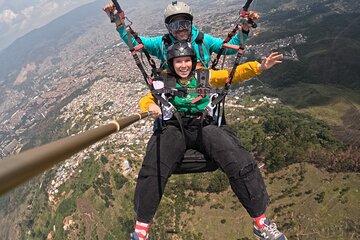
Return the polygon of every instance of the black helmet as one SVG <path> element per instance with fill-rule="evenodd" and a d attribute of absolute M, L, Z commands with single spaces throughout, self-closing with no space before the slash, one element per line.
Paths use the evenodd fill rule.
<path fill-rule="evenodd" d="M 168 48 L 167 53 L 166 59 L 170 70 L 174 73 L 176 73 L 175 72 L 173 64 L 173 59 L 177 57 L 186 56 L 190 56 L 192 61 L 192 71 L 194 71 L 196 66 L 197 60 L 196 54 L 194 49 L 190 42 L 184 41 L 178 41 L 180 42 L 176 42 Z"/>

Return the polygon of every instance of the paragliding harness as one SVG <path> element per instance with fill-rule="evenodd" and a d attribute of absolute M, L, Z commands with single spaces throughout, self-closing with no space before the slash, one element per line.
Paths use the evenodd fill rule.
<path fill-rule="evenodd" d="M 192 104 L 207 96 L 216 95 L 222 92 L 222 90 L 211 88 L 209 81 L 209 69 L 198 69 L 195 78 L 197 82 L 196 84 L 196 88 L 178 87 L 176 86 L 177 81 L 175 76 L 166 74 L 155 81 L 159 81 L 163 82 L 163 88 L 159 89 L 154 89 L 152 92 L 153 96 L 163 96 L 168 102 L 176 96 L 184 98 L 189 94 L 195 93 L 199 96 L 191 101 Z M 217 170 L 218 166 L 216 162 L 207 158 L 201 153 L 193 149 L 188 149 L 185 154 L 181 164 L 177 166 L 173 173 L 178 174 L 204 172 L 208 172 Z M 208 115 L 207 109 L 200 111 L 194 113 L 186 112 L 178 112 L 182 118 L 180 120 L 172 118 L 160 122 L 163 124 L 160 128 L 165 128 L 169 125 L 173 125 L 180 128 L 185 139 L 184 129 L 193 126 L 197 126 L 200 136 L 202 127 L 210 124 L 214 124 L 214 119 Z M 167 107 L 165 105 L 165 111 L 168 111 Z M 160 103 L 160 107 L 164 108 Z"/>
<path fill-rule="evenodd" d="M 154 89 L 153 83 L 154 79 L 160 79 L 163 77 L 159 75 L 156 65 L 136 32 L 132 30 L 130 21 L 130 24 L 126 26 L 126 30 L 128 38 L 129 49 L 134 59 L 144 78 L 146 84 L 149 88 L 156 100 L 174 115 L 179 124 L 181 130 L 184 136 L 183 124 L 180 113 L 177 110 L 168 100 L 162 97 L 162 93 L 173 95 L 180 94 L 185 95 L 190 91 L 185 89 L 177 89 L 173 87 L 169 88 L 164 88 L 163 92 Z M 220 110 L 220 104 L 222 101 L 222 109 L 224 108 L 225 97 L 229 90 L 230 85 L 236 69 L 240 62 L 244 49 L 243 43 L 239 46 L 229 46 L 227 44 L 239 29 L 242 27 L 238 24 L 233 30 L 234 34 L 230 37 L 230 33 L 227 38 L 223 43 L 222 50 L 225 48 L 236 48 L 238 51 L 234 65 L 223 89 L 215 91 L 204 84 L 209 83 L 208 75 L 208 69 L 206 78 L 206 72 L 200 72 L 197 79 L 199 79 L 197 91 L 199 97 L 193 101 L 195 101 L 200 99 L 207 94 L 214 93 L 214 97 L 202 113 L 201 124 L 204 118 L 208 113 L 213 112 L 216 107 Z M 206 159 L 204 155 L 197 151 L 192 149 L 188 149 L 180 165 L 175 169 L 174 174 L 179 174 L 205 172 L 214 171 L 218 169 L 217 163 L 212 160 Z M 148 75 L 137 54 L 140 50 L 146 57 L 151 68 L 151 76 Z M 112 0 L 117 10 L 120 17 L 123 25 L 125 26 L 125 15 L 117 0 Z M 203 54 L 202 44 L 203 40 L 203 33 L 200 33 L 196 42 L 199 46 L 200 54 Z M 224 111 L 222 110 L 222 114 L 217 120 L 219 127 L 222 123 L 224 115 Z M 139 45 L 133 46 L 131 37 L 132 35 L 138 44 Z M 168 79 L 164 82 L 175 82 Z M 212 68 L 216 66 L 213 62 Z M 112 21 L 114 16 L 110 16 Z M 159 123 L 162 119 L 158 119 Z"/>

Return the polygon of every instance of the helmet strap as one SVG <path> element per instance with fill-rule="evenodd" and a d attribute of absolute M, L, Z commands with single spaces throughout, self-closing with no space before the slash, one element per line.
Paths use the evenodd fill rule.
<path fill-rule="evenodd" d="M 188 37 L 187 41 L 191 43 L 192 37 L 192 27 L 191 27 L 189 36 Z"/>

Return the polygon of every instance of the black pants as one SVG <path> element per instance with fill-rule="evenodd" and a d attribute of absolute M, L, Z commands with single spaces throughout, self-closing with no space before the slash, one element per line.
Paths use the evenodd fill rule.
<path fill-rule="evenodd" d="M 178 126 L 168 125 L 166 128 L 156 131 L 149 140 L 144 161 L 140 170 L 135 191 L 134 203 L 134 207 L 137 214 L 137 220 L 146 223 L 150 223 L 156 212 L 163 194 L 166 183 L 176 167 L 181 161 L 186 150 L 190 148 L 195 149 L 204 154 L 207 158 L 212 159 L 217 162 L 220 167 L 228 177 L 233 191 L 236 195 L 251 217 L 255 217 L 259 216 L 265 212 L 268 202 L 268 197 L 262 177 L 253 158 L 248 151 L 244 149 L 239 140 L 227 126 L 219 127 L 212 125 L 203 126 L 199 132 L 199 126 L 184 126 L 185 141 L 181 131 Z"/>

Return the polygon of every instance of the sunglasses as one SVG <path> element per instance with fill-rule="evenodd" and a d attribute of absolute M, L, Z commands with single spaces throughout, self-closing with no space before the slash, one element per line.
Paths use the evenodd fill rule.
<path fill-rule="evenodd" d="M 172 32 L 181 30 L 190 29 L 192 24 L 193 23 L 189 20 L 177 20 L 173 22 L 170 22 L 170 23 L 166 25 L 168 29 L 168 30 Z"/>

